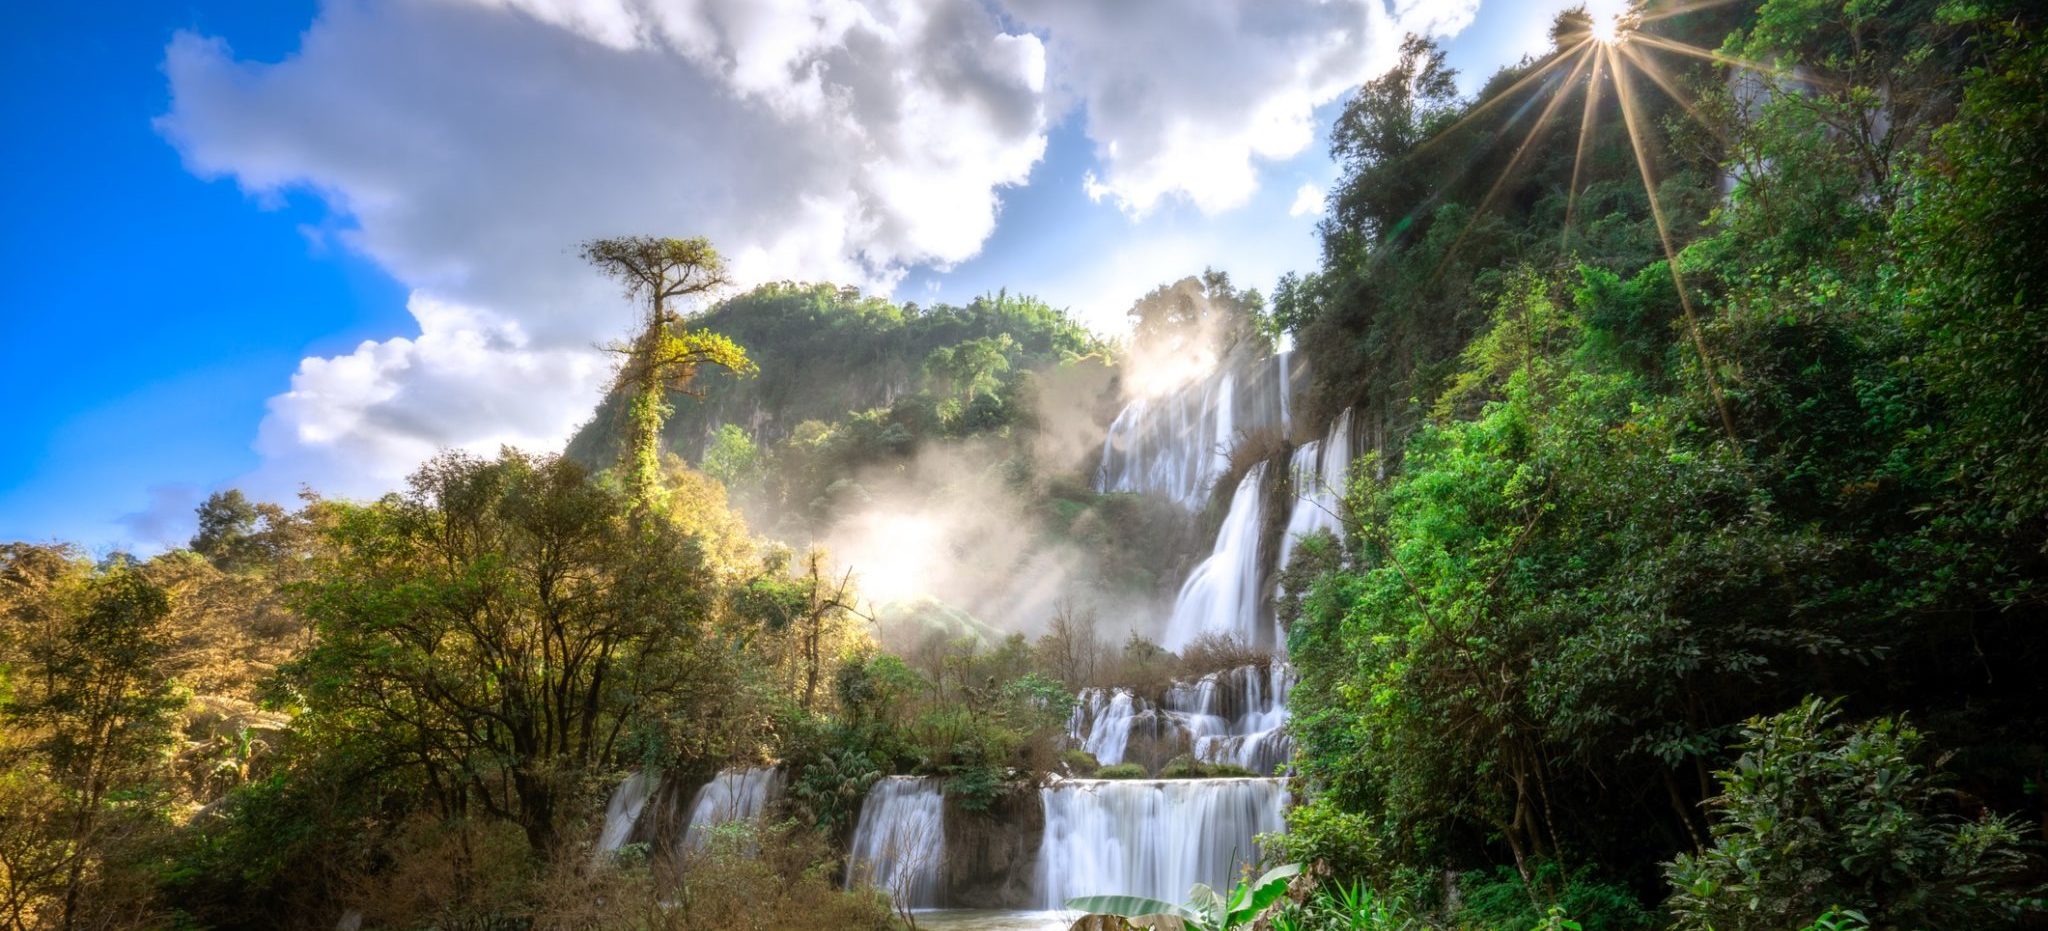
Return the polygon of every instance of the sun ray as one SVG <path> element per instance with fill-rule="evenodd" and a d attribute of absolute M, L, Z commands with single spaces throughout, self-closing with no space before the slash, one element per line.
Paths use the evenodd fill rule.
<path fill-rule="evenodd" d="M 1390 231 L 1382 235 L 1376 245 L 1374 262 L 1385 255 L 1385 250 L 1377 247 L 1389 244 L 1420 217 L 1431 211 L 1455 185 L 1469 174 L 1474 166 L 1483 161 L 1484 149 L 1477 149 L 1450 175 L 1449 180 L 1393 225 Z M 1528 115 L 1538 99 L 1532 94 L 1502 124 L 1503 131 L 1510 129 Z M 1525 82 L 1518 82 L 1514 86 L 1489 99 L 1490 104 L 1504 98 L 1516 87 L 1520 87 Z M 1456 125 L 1431 136 L 1431 142 L 1450 132 Z M 1403 157 L 1412 157 L 1426 147 L 1426 142 Z M 1591 48 L 1587 47 L 1580 57 L 1591 57 Z M 1571 48 L 1577 49 L 1586 43 L 1581 43 Z"/>
<path fill-rule="evenodd" d="M 1567 204 L 1560 244 L 1561 249 L 1568 245 L 1582 170 L 1598 116 L 1599 88 L 1604 66 L 1604 55 L 1588 55 L 1593 65 L 1593 71 L 1587 82 L 1578 142 L 1575 150 L 1572 175 L 1568 189 Z"/>
<path fill-rule="evenodd" d="M 1713 121 L 1708 119 L 1689 98 L 1683 95 L 1658 64 L 1650 59 L 1639 48 L 1620 48 L 1620 52 L 1636 70 L 1652 81 L 1665 95 L 1682 109 L 1699 125 L 1711 133 L 1725 145 L 1732 144 L 1725 132 Z"/>
<path fill-rule="evenodd" d="M 1729 442 L 1739 444 L 1732 416 L 1698 324 L 1697 316 L 1679 269 L 1668 226 L 1659 202 L 1636 111 L 1636 103 L 1623 71 L 1623 60 L 1609 54 L 1607 61 L 1624 121 L 1649 205 L 1692 341 L 1699 356 L 1702 370 Z"/>
<path fill-rule="evenodd" d="M 1554 93 L 1496 178 L 1458 235 L 1446 251 L 1433 274 L 1432 279 L 1441 274 L 1480 218 L 1486 213 L 1528 153 L 1539 134 L 1548 128 L 1555 113 L 1566 97 L 1565 90 L 1579 78 L 1592 55 L 1582 55 L 1559 89 Z"/>
<path fill-rule="evenodd" d="M 1695 0 L 1696 2 L 1682 3 L 1659 11 L 1644 13 L 1637 22 L 1645 24 L 1662 20 L 1677 16 L 1731 4 L 1740 0 Z"/>
<path fill-rule="evenodd" d="M 1638 40 L 1661 49 L 1729 66 L 1769 75 L 1787 81 L 1803 82 L 1826 86 L 1827 81 L 1809 76 L 1795 74 L 1784 69 L 1728 55 L 1716 50 L 1709 50 L 1660 36 L 1646 33 L 1637 36 Z"/>
<path fill-rule="evenodd" d="M 1589 35 L 1556 53 L 1551 60 L 1501 91 L 1469 109 L 1455 121 L 1421 142 L 1408 154 L 1411 158 L 1426 151 L 1435 144 L 1455 134 L 1457 130 L 1532 83 L 1539 80 L 1582 50 L 1588 50 L 1597 43 Z"/>

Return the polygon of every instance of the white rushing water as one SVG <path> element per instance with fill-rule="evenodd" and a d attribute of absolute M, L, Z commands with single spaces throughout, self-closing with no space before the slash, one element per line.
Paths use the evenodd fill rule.
<path fill-rule="evenodd" d="M 1096 481 L 1097 490 L 1105 492 L 1143 492 L 1163 495 L 1191 509 L 1198 508 L 1228 464 L 1230 448 L 1245 434 L 1289 428 L 1292 354 L 1282 352 L 1261 365 L 1227 364 L 1200 380 L 1159 397 L 1133 399 L 1119 413 L 1106 435 Z"/>
<path fill-rule="evenodd" d="M 1070 897 L 1123 893 L 1181 902 L 1197 882 L 1223 889 L 1235 881 L 1242 866 L 1260 861 L 1255 839 L 1258 834 L 1282 831 L 1287 798 L 1284 779 L 1197 780 L 1065 780 L 1040 789 L 1046 824 L 1040 848 L 1034 890 L 1043 908 L 1061 908 Z"/>
<path fill-rule="evenodd" d="M 1090 753 L 1100 765 L 1113 765 L 1125 761 L 1131 733 L 1137 722 L 1156 713 L 1150 702 L 1135 696 L 1129 689 L 1085 688 L 1077 694 L 1077 705 L 1068 723 L 1068 737 L 1071 743 Z"/>
<path fill-rule="evenodd" d="M 1192 682 L 1178 682 L 1169 688 L 1158 707 L 1124 689 L 1082 689 L 1075 712 L 1069 723 L 1069 739 L 1107 766 L 1127 761 L 1132 734 L 1171 734 L 1184 741 L 1199 761 L 1237 765 L 1261 775 L 1271 775 L 1292 756 L 1292 740 L 1283 728 L 1288 718 L 1286 700 L 1294 680 L 1293 667 L 1276 660 L 1269 663 L 1243 666 L 1211 674 Z"/>
<path fill-rule="evenodd" d="M 609 798 L 604 824 L 595 851 L 600 856 L 619 850 L 631 834 L 658 783 L 658 778 L 647 770 L 630 775 L 617 786 Z"/>
<path fill-rule="evenodd" d="M 1230 764 L 1269 776 L 1292 756 L 1292 740 L 1284 728 L 1288 715 L 1286 701 L 1294 679 L 1292 667 L 1277 661 L 1261 666 L 1243 666 L 1209 675 L 1193 683 L 1177 683 L 1166 695 L 1165 708 L 1187 721 L 1195 757 L 1205 762 Z"/>
<path fill-rule="evenodd" d="M 1263 520 L 1263 495 L 1261 491 L 1266 465 L 1262 462 L 1252 467 L 1238 484 L 1210 555 L 1193 569 L 1176 598 L 1161 645 L 1178 653 L 1202 635 L 1217 634 L 1234 637 L 1244 644 L 1257 645 L 1263 640 L 1260 621 L 1266 596 L 1259 584 L 1264 572 L 1258 556 Z"/>
<path fill-rule="evenodd" d="M 1127 893 L 1180 902 L 1197 882 L 1224 889 L 1261 858 L 1255 838 L 1285 830 L 1286 780 L 1275 778 L 1165 780 L 1059 780 L 1038 790 L 1044 819 L 1029 893 L 1038 908 L 1059 910 L 1070 897 Z M 1285 647 L 1270 603 L 1272 568 L 1292 554 L 1298 536 L 1323 529 L 1340 530 L 1341 495 L 1352 456 L 1348 411 L 1321 440 L 1296 448 L 1289 460 L 1290 505 L 1277 555 L 1265 543 L 1268 464 L 1258 463 L 1235 485 L 1211 550 L 1182 583 L 1160 641 L 1178 653 L 1206 634 L 1225 635 L 1256 649 Z M 1292 667 L 1277 657 L 1174 684 L 1161 695 L 1142 696 L 1125 689 L 1085 689 L 1070 724 L 1070 739 L 1106 766 L 1136 757 L 1156 766 L 1162 756 L 1187 750 L 1205 762 L 1233 764 L 1264 775 L 1275 772 L 1291 757 L 1287 700 L 1295 679 Z M 1285 356 L 1225 366 L 1203 380 L 1162 397 L 1134 400 L 1118 415 L 1104 443 L 1098 490 L 1157 494 L 1198 509 L 1227 468 L 1231 445 L 1259 430 L 1288 430 L 1292 413 L 1290 360 Z M 945 890 L 945 813 L 940 779 L 893 777 L 875 784 L 863 806 L 848 861 L 847 882 L 878 885 L 904 907 L 926 910 L 958 896 Z M 1057 926 L 1056 913 L 961 913 L 962 927 L 1011 927 L 1012 915 Z"/>
<path fill-rule="evenodd" d="M 864 802 L 854 835 L 847 867 L 846 884 L 850 887 L 865 882 L 888 892 L 897 906 L 912 908 L 930 908 L 939 905 L 944 847 L 943 799 L 940 778 L 893 776 L 875 782 Z"/>
<path fill-rule="evenodd" d="M 1294 499 L 1275 569 L 1285 567 L 1300 537 L 1322 530 L 1342 531 L 1342 499 L 1347 486 L 1349 469 L 1352 461 L 1352 411 L 1346 410 L 1337 420 L 1326 437 L 1297 447 L 1290 461 L 1290 476 L 1293 482 Z"/>
<path fill-rule="evenodd" d="M 779 768 L 754 767 L 722 770 L 693 796 L 686 830 L 681 842 L 682 849 L 692 851 L 705 849 L 713 830 L 721 825 L 743 821 L 756 821 L 764 815 L 770 803 L 781 795 L 785 778 Z"/>

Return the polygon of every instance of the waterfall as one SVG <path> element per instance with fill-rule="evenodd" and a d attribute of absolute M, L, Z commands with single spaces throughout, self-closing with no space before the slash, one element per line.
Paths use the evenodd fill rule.
<path fill-rule="evenodd" d="M 1158 707 L 1124 689 L 1083 689 L 1067 732 L 1070 741 L 1093 755 L 1103 766 L 1128 761 L 1134 731 L 1154 737 L 1163 732 L 1172 734 L 1202 762 L 1232 764 L 1263 775 L 1272 775 L 1292 754 L 1292 741 L 1284 729 L 1287 718 L 1286 698 L 1295 678 L 1292 667 L 1279 660 L 1220 671 L 1191 682 L 1177 682 L 1168 689 Z"/>
<path fill-rule="evenodd" d="M 605 819 L 596 847 L 596 853 L 601 857 L 622 847 L 631 834 L 657 783 L 656 776 L 645 770 L 631 774 L 615 788 L 608 801 Z"/>
<path fill-rule="evenodd" d="M 1206 676 L 1194 683 L 1177 683 L 1166 695 L 1165 707 L 1190 721 L 1188 729 L 1196 759 L 1206 762 L 1229 764 L 1269 776 L 1292 756 L 1292 739 L 1283 729 L 1288 717 L 1286 699 L 1294 679 L 1292 667 L 1277 661 L 1261 665 L 1243 666 Z"/>
<path fill-rule="evenodd" d="M 1290 462 L 1290 477 L 1293 482 L 1295 500 L 1283 538 L 1276 569 L 1285 567 L 1300 537 L 1320 530 L 1341 531 L 1342 499 L 1348 483 L 1348 474 L 1352 458 L 1352 411 L 1346 410 L 1333 425 L 1328 436 L 1297 448 Z"/>
<path fill-rule="evenodd" d="M 754 767 L 722 770 L 693 796 L 686 829 L 681 842 L 681 850 L 699 852 L 707 846 L 712 830 L 721 825 L 736 822 L 758 820 L 765 812 L 770 802 L 781 794 L 784 778 L 780 768 Z"/>
<path fill-rule="evenodd" d="M 876 782 L 863 803 L 847 866 L 846 885 L 850 887 L 864 881 L 888 892 L 898 907 L 927 908 L 939 905 L 944 848 L 943 798 L 940 779 L 894 776 Z"/>
<path fill-rule="evenodd" d="M 1284 779 L 1217 779 L 1213 780 L 1064 780 L 1039 790 L 1046 817 L 1034 888 L 1042 907 L 1060 909 L 1068 899 L 1082 895 L 1127 894 L 1181 902 L 1196 883 L 1227 889 L 1242 866 L 1259 862 L 1255 836 L 1283 830 L 1286 793 Z"/>
<path fill-rule="evenodd" d="M 1219 476 L 1228 468 L 1229 452 L 1240 434 L 1273 429 L 1285 431 L 1290 424 L 1291 352 L 1272 355 L 1273 364 L 1252 366 L 1239 355 L 1205 378 L 1160 397 L 1133 399 L 1118 413 L 1105 438 L 1095 486 L 1101 492 L 1137 492 L 1163 495 L 1191 509 L 1198 508 Z"/>
<path fill-rule="evenodd" d="M 1138 715 L 1150 710 L 1142 700 L 1135 697 L 1129 690 L 1090 688 L 1082 691 L 1070 725 L 1070 734 L 1104 766 L 1123 761 L 1134 721 Z"/>
<path fill-rule="evenodd" d="M 1262 639 L 1259 625 L 1265 593 L 1258 587 L 1262 568 L 1258 556 L 1263 517 L 1261 486 L 1265 472 L 1264 462 L 1255 465 L 1238 484 L 1210 555 L 1192 571 L 1177 596 L 1162 644 L 1168 650 L 1179 652 L 1203 634 L 1231 635 L 1246 644 L 1258 644 Z"/>

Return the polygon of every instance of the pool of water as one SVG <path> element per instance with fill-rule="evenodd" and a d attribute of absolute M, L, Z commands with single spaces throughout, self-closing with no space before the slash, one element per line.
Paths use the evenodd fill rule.
<path fill-rule="evenodd" d="M 923 910 L 913 913 L 919 931 L 1066 931 L 1078 915 L 1073 913 L 1054 911 L 1004 911 L 943 909 L 939 910 Z"/>

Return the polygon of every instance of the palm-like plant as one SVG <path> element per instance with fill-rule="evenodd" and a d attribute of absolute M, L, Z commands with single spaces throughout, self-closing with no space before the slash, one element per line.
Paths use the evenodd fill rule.
<path fill-rule="evenodd" d="M 1187 903 L 1176 904 L 1146 897 L 1115 895 L 1081 897 L 1068 900 L 1065 906 L 1070 910 L 1132 918 L 1165 915 L 1179 918 L 1189 931 L 1226 931 L 1244 926 L 1286 893 L 1289 880 L 1300 872 L 1301 864 L 1288 864 L 1271 869 L 1254 881 L 1240 881 L 1227 897 L 1202 884 L 1195 885 Z"/>

